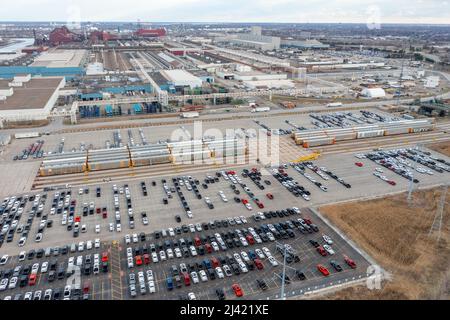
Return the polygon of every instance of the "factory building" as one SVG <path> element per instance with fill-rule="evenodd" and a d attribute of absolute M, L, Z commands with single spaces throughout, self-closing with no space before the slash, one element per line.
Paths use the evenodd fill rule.
<path fill-rule="evenodd" d="M 82 41 L 83 37 L 81 35 L 71 32 L 66 26 L 62 26 L 53 30 L 49 35 L 49 40 L 51 45 L 54 46 L 65 44 L 73 42 Z"/>
<path fill-rule="evenodd" d="M 135 33 L 136 36 L 141 37 L 162 37 L 166 35 L 166 29 L 162 28 L 158 28 L 160 29 L 138 29 Z"/>
<path fill-rule="evenodd" d="M 261 27 L 253 26 L 250 33 L 244 34 L 239 34 L 223 37 L 217 38 L 216 41 L 221 42 L 226 42 L 234 44 L 240 46 L 248 48 L 256 49 L 264 51 L 268 51 L 278 49 L 280 48 L 281 40 L 279 37 L 263 36 Z"/>
<path fill-rule="evenodd" d="M 310 40 L 301 40 L 303 41 L 297 40 L 283 40 L 285 39 L 281 40 L 281 47 L 293 47 L 301 49 L 328 49 L 330 46 L 328 44 L 324 44 L 319 41 L 314 39 Z"/>
<path fill-rule="evenodd" d="M 265 89 L 263 90 L 272 89 L 291 89 L 295 88 L 295 84 L 290 80 L 285 79 L 283 80 L 262 80 L 244 81 L 243 83 L 246 88 L 254 90 L 259 89 Z"/>
<path fill-rule="evenodd" d="M 193 75 L 187 71 L 185 70 L 177 69 L 173 69 L 175 70 L 164 70 L 160 72 L 162 76 L 168 80 L 169 84 L 175 87 L 190 87 L 191 89 L 202 86 L 202 79 Z"/>
<path fill-rule="evenodd" d="M 18 76 L 13 80 L 0 79 L 0 118 L 3 121 L 9 121 L 13 122 L 29 120 L 39 120 L 46 119 L 55 105 L 59 95 L 59 90 L 65 86 L 65 77 L 32 78 L 28 75 Z M 10 95 L 1 95 L 4 91 L 9 91 Z"/>

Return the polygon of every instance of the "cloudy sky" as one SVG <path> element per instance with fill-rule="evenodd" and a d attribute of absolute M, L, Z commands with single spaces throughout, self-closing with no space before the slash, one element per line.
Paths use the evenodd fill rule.
<path fill-rule="evenodd" d="M 0 5 L 0 21 L 122 21 L 163 22 L 287 22 L 302 23 L 309 22 L 398 23 L 421 23 L 450 24 L 450 0 L 10 0 Z"/>

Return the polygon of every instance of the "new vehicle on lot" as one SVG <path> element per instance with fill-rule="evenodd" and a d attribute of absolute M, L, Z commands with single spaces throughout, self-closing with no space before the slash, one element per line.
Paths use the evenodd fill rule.
<path fill-rule="evenodd" d="M 232 286 L 232 290 L 233 290 L 237 298 L 238 297 L 242 297 L 244 294 L 240 286 L 238 285 L 240 284 L 233 284 Z"/>
<path fill-rule="evenodd" d="M 321 272 L 323 276 L 329 276 L 330 274 L 327 268 L 320 264 L 318 265 L 317 266 L 317 267 L 319 271 L 320 272 Z"/>
<path fill-rule="evenodd" d="M 353 269 L 355 269 L 356 268 L 356 264 L 352 259 L 345 255 L 344 256 L 344 260 L 348 266 L 349 266 Z"/>

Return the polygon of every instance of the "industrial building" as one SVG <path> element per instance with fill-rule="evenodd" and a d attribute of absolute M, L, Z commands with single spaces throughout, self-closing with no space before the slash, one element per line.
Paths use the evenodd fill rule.
<path fill-rule="evenodd" d="M 0 119 L 3 121 L 10 121 L 12 122 L 30 120 L 39 120 L 46 119 L 57 101 L 59 94 L 59 90 L 65 86 L 65 79 L 62 77 L 32 78 L 28 75 L 24 76 L 16 77 L 13 81 L 9 80 L 0 80 L 0 93 L 7 93 L 9 94 L 0 96 Z"/>
<path fill-rule="evenodd" d="M 288 40 L 282 39 L 281 42 L 281 47 L 293 47 L 301 49 L 327 49 L 331 47 L 327 44 L 324 44 L 319 41 L 314 39 L 310 40 Z"/>
<path fill-rule="evenodd" d="M 262 33 L 261 27 L 253 26 L 250 33 L 233 35 L 223 38 L 215 39 L 219 42 L 226 42 L 248 48 L 259 49 L 257 50 L 267 51 L 281 48 L 280 47 L 281 40 L 279 37 L 263 36 Z"/>
<path fill-rule="evenodd" d="M 380 88 L 364 88 L 361 93 L 361 97 L 362 96 L 369 98 L 382 98 L 386 96 L 384 89 Z"/>
<path fill-rule="evenodd" d="M 190 87 L 191 89 L 202 86 L 202 79 L 193 75 L 187 71 L 185 70 L 177 69 L 173 69 L 175 70 L 162 70 L 160 73 L 167 79 L 170 84 L 176 87 Z"/>
<path fill-rule="evenodd" d="M 87 56 L 87 50 L 66 50 L 54 49 L 43 53 L 37 57 L 36 57 L 34 61 L 30 66 L 33 67 L 61 68 L 80 67 L 84 62 Z"/>

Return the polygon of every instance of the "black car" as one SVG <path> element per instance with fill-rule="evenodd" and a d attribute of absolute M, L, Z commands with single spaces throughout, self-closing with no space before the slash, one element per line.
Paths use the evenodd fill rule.
<path fill-rule="evenodd" d="M 176 222 L 179 223 L 181 222 L 181 217 L 178 215 L 176 215 L 175 218 Z"/>
<path fill-rule="evenodd" d="M 215 290 L 215 292 L 219 300 L 225 300 L 225 295 L 223 289 L 219 288 Z"/>
<path fill-rule="evenodd" d="M 305 274 L 300 270 L 296 270 L 296 276 L 301 280 L 305 280 L 306 278 Z"/>
<path fill-rule="evenodd" d="M 313 246 L 317 248 L 318 247 L 321 245 L 316 241 L 314 240 L 309 240 L 309 241 Z"/>
<path fill-rule="evenodd" d="M 342 268 L 336 261 L 332 260 L 330 263 L 331 265 L 336 271 L 341 272 L 343 269 Z"/>

